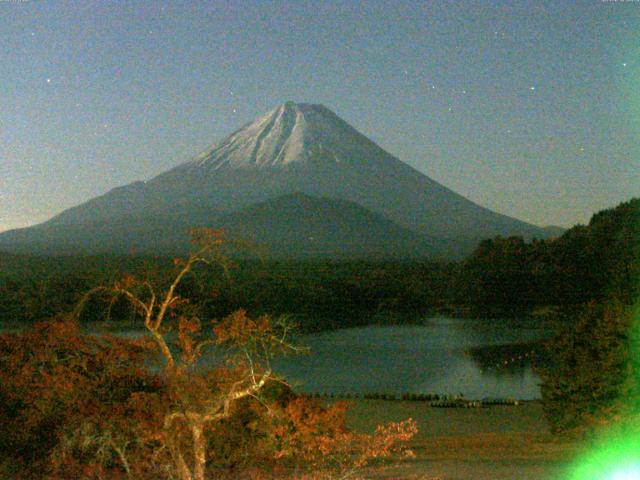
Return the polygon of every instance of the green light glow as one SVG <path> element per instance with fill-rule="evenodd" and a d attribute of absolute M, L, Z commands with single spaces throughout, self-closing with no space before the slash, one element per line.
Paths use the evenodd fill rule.
<path fill-rule="evenodd" d="M 577 464 L 572 470 L 568 480 L 640 480 L 640 429 L 625 432 L 621 431 L 613 438 L 601 442 L 598 446 L 578 460 Z"/>
<path fill-rule="evenodd" d="M 595 444 L 578 457 L 566 480 L 640 480 L 640 418 L 636 416 L 621 424 L 612 426 L 607 430 L 601 432 Z M 640 301 L 637 301 L 633 309 L 630 336 L 631 341 L 630 345 L 632 358 L 640 359 Z M 632 411 L 637 412 L 637 399 L 627 398 Z M 640 379 L 633 379 L 639 383 Z"/>
<path fill-rule="evenodd" d="M 640 467 L 637 465 L 630 465 L 632 466 L 618 468 L 609 478 L 612 480 L 631 480 L 640 478 Z"/>

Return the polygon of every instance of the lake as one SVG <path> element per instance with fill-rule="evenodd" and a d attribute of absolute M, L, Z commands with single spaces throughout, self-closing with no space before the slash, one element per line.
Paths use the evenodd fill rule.
<path fill-rule="evenodd" d="M 438 317 L 426 319 L 423 326 L 372 326 L 337 330 L 299 336 L 295 343 L 310 347 L 310 354 L 277 359 L 273 368 L 284 377 L 299 391 L 308 393 L 337 394 L 354 394 L 381 393 L 399 396 L 405 393 L 426 394 L 464 394 L 467 398 L 480 399 L 487 397 L 510 397 L 527 400 L 540 398 L 539 380 L 533 371 L 530 357 L 517 358 L 504 364 L 488 364 L 471 355 L 470 351 L 491 347 L 535 342 L 550 337 L 549 329 L 533 327 L 506 320 L 473 320 Z M 137 336 L 145 332 L 137 330 L 111 330 L 110 333 L 126 336 Z M 85 332 L 104 333 L 103 329 L 85 326 Z M 215 362 L 217 355 L 212 351 L 206 361 Z M 18 330 L 4 327 L 0 331 Z"/>
<path fill-rule="evenodd" d="M 467 352 L 473 348 L 533 342 L 549 337 L 550 332 L 546 329 L 519 326 L 507 321 L 486 321 L 443 318 L 432 318 L 423 326 L 373 326 L 332 331 L 302 336 L 298 342 L 311 348 L 311 354 L 278 360 L 275 366 L 298 390 L 309 393 L 346 394 L 384 393 L 399 396 L 405 393 L 463 394 L 469 398 L 480 399 L 486 397 L 511 397 L 521 399 L 540 399 L 539 379 L 533 371 L 530 359 L 524 357 L 508 363 L 488 367 L 474 360 Z"/>

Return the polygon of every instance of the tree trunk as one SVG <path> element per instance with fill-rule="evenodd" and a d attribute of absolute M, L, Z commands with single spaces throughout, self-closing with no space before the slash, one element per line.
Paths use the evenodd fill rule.
<path fill-rule="evenodd" d="M 194 480 L 194 478 L 189 467 L 186 463 L 183 456 L 178 444 L 179 440 L 170 437 L 172 432 L 169 432 L 169 440 L 168 444 L 169 448 L 176 470 L 176 472 L 180 480 Z"/>
<path fill-rule="evenodd" d="M 192 425 L 193 444 L 194 452 L 194 480 L 205 480 L 206 460 L 206 446 L 205 437 L 203 433 L 203 426 L 201 422 Z"/>

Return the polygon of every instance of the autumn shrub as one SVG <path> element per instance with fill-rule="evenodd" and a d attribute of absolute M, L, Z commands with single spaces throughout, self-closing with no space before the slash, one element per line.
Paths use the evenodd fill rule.
<path fill-rule="evenodd" d="M 126 340 L 115 337 L 99 337 L 80 334 L 77 323 L 64 319 L 38 323 L 33 328 L 22 333 L 5 333 L 0 336 L 0 452 L 6 474 L 28 478 L 62 475 L 69 478 L 71 473 L 97 463 L 114 471 L 126 471 L 125 465 L 118 457 L 117 450 L 127 448 L 129 456 L 145 454 L 137 451 L 141 427 L 150 420 L 145 409 L 135 408 L 136 395 L 159 395 L 162 391 L 161 380 L 144 368 L 144 359 L 149 347 L 144 341 Z"/>
<path fill-rule="evenodd" d="M 318 400 L 301 397 L 297 397 L 290 400 L 273 420 L 271 431 L 277 447 L 276 456 L 292 462 L 295 471 L 307 470 L 306 475 L 310 478 L 347 478 L 377 459 L 387 458 L 394 454 L 400 453 L 405 456 L 412 456 L 412 451 L 400 447 L 417 433 L 416 423 L 411 419 L 378 426 L 373 434 L 364 434 L 347 430 L 345 416 L 348 406 L 347 402 L 337 402 L 326 406 Z"/>
<path fill-rule="evenodd" d="M 211 477 L 250 478 L 293 478 L 308 475 L 328 478 L 361 469 L 372 459 L 390 455 L 399 441 L 408 440 L 416 431 L 412 420 L 379 428 L 374 435 L 355 434 L 344 427 L 344 404 L 326 406 L 294 394 L 285 381 L 271 370 L 272 356 L 302 351 L 288 341 L 291 326 L 285 319 L 253 318 L 241 309 L 220 320 L 202 321 L 197 307 L 179 294 L 180 283 L 199 265 L 220 262 L 215 249 L 222 244 L 221 232 L 200 228 L 193 232 L 195 251 L 185 259 L 176 259 L 174 276 L 160 287 L 147 280 L 128 276 L 110 286 L 96 288 L 87 294 L 72 317 L 39 324 L 22 333 L 8 333 L 0 336 L 0 457 L 4 475 L 16 478 L 101 479 L 157 479 L 204 480 Z M 123 300 L 131 305 L 145 329 L 138 339 L 81 334 L 76 320 L 86 303 L 101 294 L 110 305 Z M 214 348 L 214 365 L 201 362 L 205 349 Z"/>
<path fill-rule="evenodd" d="M 164 418 L 176 408 L 166 377 L 150 372 L 145 363 L 146 356 L 153 351 L 148 341 L 82 334 L 74 321 L 59 319 L 51 322 L 36 324 L 30 331 L 0 334 L 0 452 L 3 476 L 11 478 L 107 479 L 128 478 L 173 478 L 175 468 L 168 450 Z M 318 401 L 297 395 L 284 383 L 271 380 L 258 397 L 247 396 L 235 404 L 227 417 L 206 431 L 208 471 L 217 477 L 274 478 L 311 476 L 327 478 L 365 466 L 372 459 L 388 456 L 399 441 L 410 439 L 416 424 L 408 423 L 388 426 L 371 435 L 358 434 L 345 429 L 345 403 L 324 405 Z M 179 425 L 170 433 L 185 440 L 189 432 Z M 212 379 L 224 377 L 219 369 L 208 372 Z M 197 389 L 216 389 L 212 384 L 196 384 Z M 182 445 L 183 452 L 189 452 L 189 441 Z"/>

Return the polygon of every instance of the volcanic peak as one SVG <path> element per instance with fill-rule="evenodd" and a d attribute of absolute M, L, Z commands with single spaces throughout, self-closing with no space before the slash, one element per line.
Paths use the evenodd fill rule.
<path fill-rule="evenodd" d="M 348 148 L 372 143 L 325 106 L 319 104 L 297 103 L 288 101 L 252 122 L 246 124 L 214 146 L 199 155 L 185 165 L 189 170 L 194 169 L 218 170 L 224 168 L 238 169 L 251 168 L 261 169 L 274 167 L 285 168 L 317 161 L 339 163 L 353 156 L 353 152 L 344 151 Z"/>

